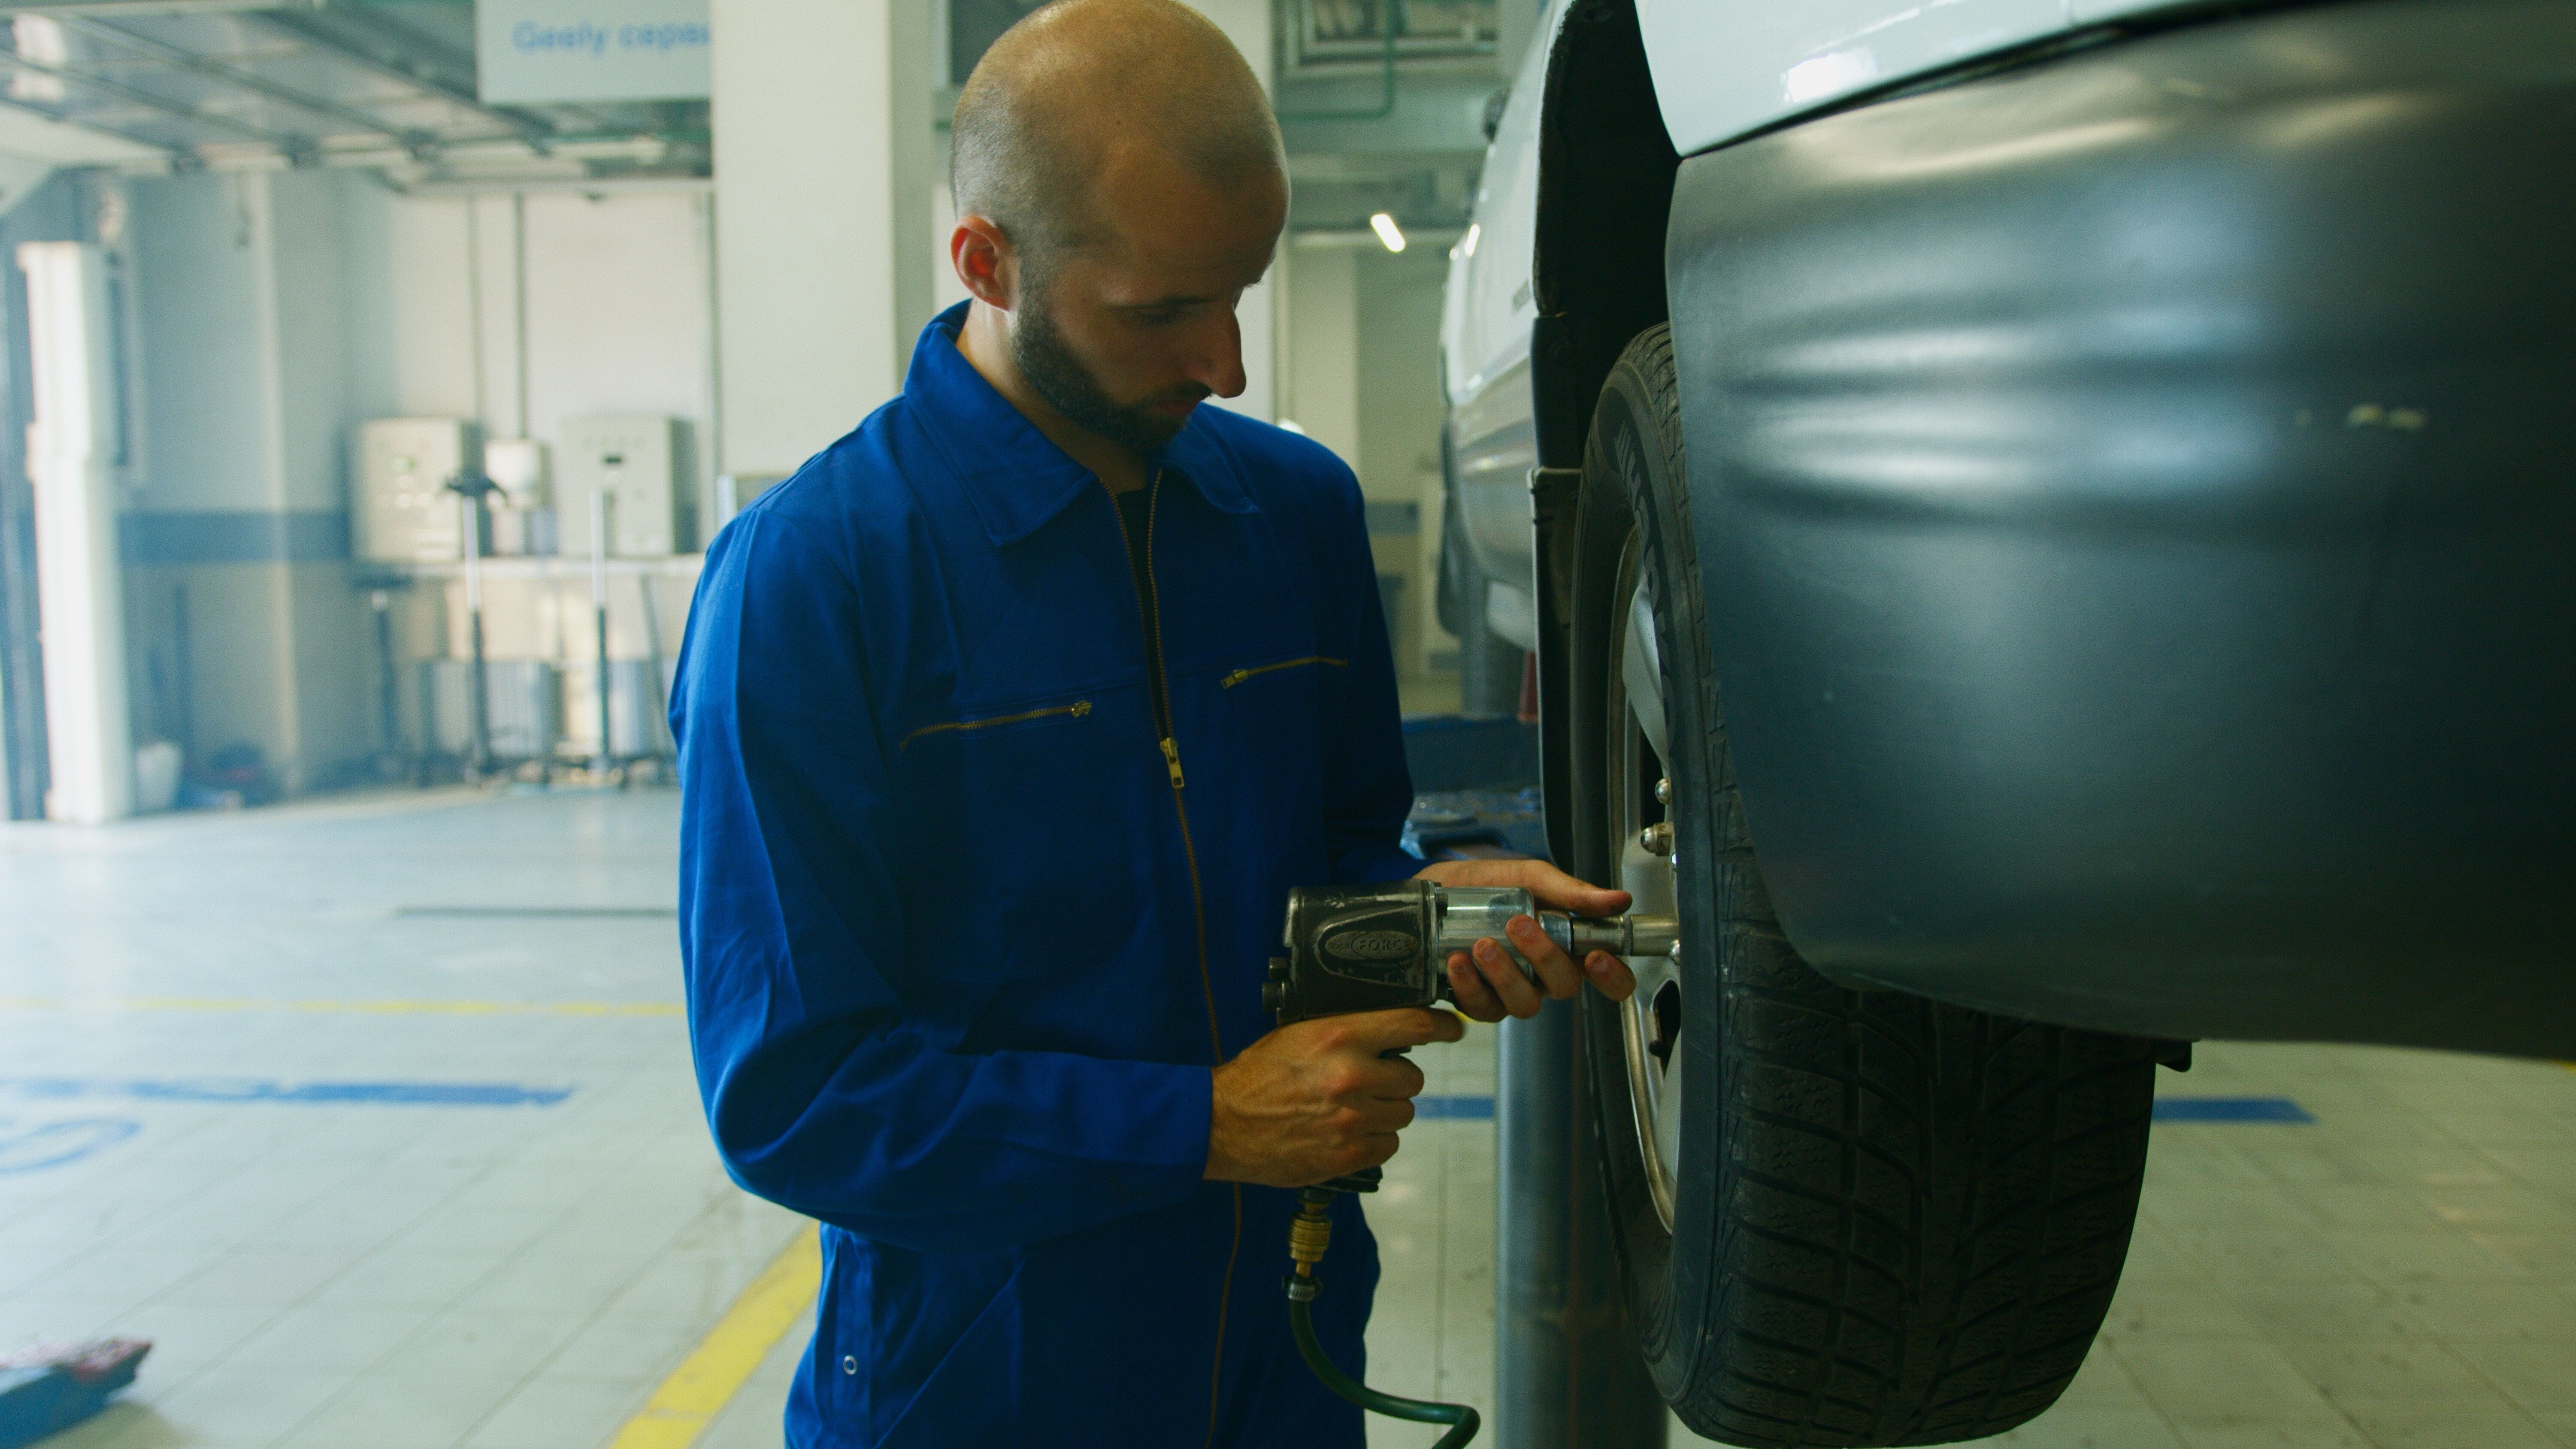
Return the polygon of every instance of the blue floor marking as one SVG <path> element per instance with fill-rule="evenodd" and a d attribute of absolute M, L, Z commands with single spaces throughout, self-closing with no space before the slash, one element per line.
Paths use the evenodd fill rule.
<path fill-rule="evenodd" d="M 124 1080 L 112 1079 L 0 1078 L 0 1095 L 40 1099 L 133 1099 L 198 1103 L 272 1103 L 316 1105 L 552 1106 L 572 1096 L 572 1087 L 541 1087 L 502 1083 L 475 1083 L 328 1081 L 293 1084 L 243 1079 Z"/>
<path fill-rule="evenodd" d="M 1495 1099 L 1491 1096 L 1447 1096 L 1425 1095 L 1414 1099 L 1417 1119 L 1490 1120 L 1495 1116 Z"/>
<path fill-rule="evenodd" d="M 2154 1100 L 2153 1120 L 2161 1122 L 2312 1124 L 2316 1119 L 2290 1099 L 2279 1097 L 2160 1097 Z"/>
<path fill-rule="evenodd" d="M 128 1119 L 95 1118 L 50 1122 L 20 1130 L 8 1119 L 0 1119 L 0 1175 L 28 1172 L 72 1163 L 135 1135 L 141 1125 Z"/>

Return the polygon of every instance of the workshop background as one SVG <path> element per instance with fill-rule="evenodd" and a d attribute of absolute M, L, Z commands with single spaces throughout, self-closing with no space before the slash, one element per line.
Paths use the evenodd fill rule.
<path fill-rule="evenodd" d="M 976 56 L 1025 9 L 1013 0 L 91 0 L 7 6 L 0 71 L 0 781 L 0 1446 L 24 1442 L 40 1392 L 81 1401 L 51 1446 L 569 1449 L 771 1445 L 817 1277 L 811 1226 L 732 1187 L 708 1145 L 688 1064 L 672 910 L 677 812 L 661 712 L 703 545 L 730 515 L 896 391 L 915 333 L 950 301 L 945 119 Z M 2576 1449 L 2576 1073 L 2555 1064 L 2360 1048 L 2205 1045 L 2161 1115 L 2122 1297 L 2067 1401 L 1999 1443 L 2096 1448 Z M 1540 21 L 1536 0 L 1207 0 L 1275 94 L 1295 195 L 1274 271 L 1241 305 L 1250 387 L 1227 406 L 1307 432 L 1360 476 L 1412 741 L 1444 795 L 1423 818 L 1512 821 L 1531 755 L 1512 715 L 1460 717 L 1459 642 L 1439 622 L 1441 282 L 1479 184 L 1489 105 Z M 1426 1110 L 1369 1209 L 1386 1252 L 1368 1376 L 1385 1390 L 1491 1406 L 1495 1378 L 1493 1031 L 1429 1054 Z M 479 468 L 498 487 L 479 514 L 444 485 Z M 1421 1426 L 1371 1422 L 1372 1445 L 1429 1443 Z M 153 1346 L 96 1354 L 84 1380 L 63 1350 L 117 1340 Z"/>

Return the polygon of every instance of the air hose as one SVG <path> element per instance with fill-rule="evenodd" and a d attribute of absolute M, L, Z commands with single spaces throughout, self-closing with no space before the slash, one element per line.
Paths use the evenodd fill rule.
<path fill-rule="evenodd" d="M 1408 1399 L 1373 1390 L 1348 1377 L 1327 1357 L 1314 1331 L 1310 1307 L 1323 1286 L 1313 1270 L 1328 1248 L 1331 1224 L 1326 1212 L 1337 1193 L 1325 1187 L 1311 1187 L 1301 1190 L 1299 1211 L 1290 1223 L 1290 1251 L 1296 1267 L 1285 1283 L 1294 1338 L 1307 1365 L 1331 1392 L 1370 1413 L 1417 1422 L 1452 1426 L 1433 1449 L 1463 1449 L 1480 1429 L 1480 1418 L 1472 1406 Z"/>

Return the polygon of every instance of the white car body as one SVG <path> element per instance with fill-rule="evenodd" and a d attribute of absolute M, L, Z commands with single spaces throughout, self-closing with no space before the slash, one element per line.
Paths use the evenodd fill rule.
<path fill-rule="evenodd" d="M 1676 152 L 1687 157 L 1869 90 L 2123 16 L 2169 7 L 2170 0 L 1699 0 L 1639 0 L 1636 7 L 1659 110 Z M 1538 28 L 1486 159 L 1469 233 L 1453 248 L 1445 296 L 1441 356 L 1456 468 L 1457 500 L 1476 559 L 1495 586 L 1488 595 L 1488 627 L 1525 649 L 1537 647 L 1527 477 L 1536 460 L 1528 369 L 1541 99 L 1565 0 L 1556 0 Z"/>

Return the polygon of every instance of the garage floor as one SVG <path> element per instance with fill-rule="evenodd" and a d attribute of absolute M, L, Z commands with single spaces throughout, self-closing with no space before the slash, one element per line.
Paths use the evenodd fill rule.
<path fill-rule="evenodd" d="M 812 1267 L 797 1220 L 733 1190 L 707 1149 L 688 1072 L 669 911 L 675 800 L 667 794 L 486 798 L 452 793 L 145 822 L 103 832 L 0 826 L 0 1344 L 118 1332 L 156 1340 L 137 1387 L 110 1413 L 51 1442 L 62 1446 L 569 1449 L 679 1443 L 701 1422 L 709 1449 L 771 1445 Z M 2314 1119 L 2172 1122 L 2159 1126 L 2144 1219 L 2113 1321 L 2065 1404 L 2002 1443 L 2038 1446 L 2379 1446 L 2383 1449 L 2576 1449 L 2576 1073 L 2553 1065 L 2347 1049 L 2216 1046 L 2165 1095 L 2294 1103 L 2228 1110 Z M 1491 1031 L 1425 1059 L 1453 1117 L 1419 1123 L 1372 1210 L 1386 1250 L 1370 1377 L 1388 1390 L 1491 1398 Z M 1383 1425 L 1371 1443 L 1413 1449 L 1431 1438 L 1418 1426 Z"/>

